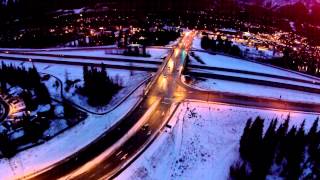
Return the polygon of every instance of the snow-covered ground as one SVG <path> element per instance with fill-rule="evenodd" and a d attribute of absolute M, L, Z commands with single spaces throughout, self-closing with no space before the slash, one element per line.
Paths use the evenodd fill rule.
<path fill-rule="evenodd" d="M 320 103 L 320 98 L 319 94 L 310 93 L 299 91 L 283 89 L 279 88 L 275 88 L 267 86 L 249 84 L 230 81 L 211 79 L 204 79 L 200 80 L 196 80 L 191 83 L 191 85 L 199 89 L 213 91 L 222 92 L 226 92 L 244 95 L 249 96 L 263 97 L 275 99 L 279 99 L 297 102 Z"/>
<path fill-rule="evenodd" d="M 123 87 L 113 98 L 108 105 L 101 107 L 93 107 L 88 105 L 85 97 L 83 97 L 75 92 L 74 86 L 67 92 L 64 88 L 64 93 L 65 97 L 80 106 L 91 111 L 98 112 L 102 113 L 107 111 L 111 108 L 130 92 L 141 82 L 147 79 L 151 74 L 147 72 L 140 71 L 113 69 L 107 68 L 107 73 L 112 79 L 121 81 Z M 54 64 L 38 63 L 34 63 L 34 64 L 38 71 L 42 73 L 46 73 L 54 76 L 61 80 L 64 85 L 62 86 L 66 87 L 66 79 L 73 81 L 79 81 L 75 84 L 82 86 L 83 84 L 83 69 L 81 66 L 65 65 Z M 60 89 L 55 83 L 56 79 L 50 78 L 46 83 L 46 84 L 51 95 L 56 98 L 61 100 Z M 2 61 L 8 64 L 14 63 L 16 66 L 22 65 L 26 67 L 31 67 L 32 63 L 29 62 L 23 63 L 16 61 Z"/>
<path fill-rule="evenodd" d="M 100 136 L 120 119 L 125 116 L 128 111 L 136 104 L 140 97 L 143 92 L 143 87 L 142 87 L 131 96 L 123 103 L 119 107 L 107 114 L 99 116 L 100 115 L 89 115 L 87 119 L 77 125 L 73 128 L 59 135 L 53 139 L 43 144 L 19 153 L 11 159 L 0 159 L 0 167 L 1 171 L 0 175 L 0 179 L 16 179 L 31 174 L 48 167 L 55 163 L 60 161 L 78 151 Z"/>
<path fill-rule="evenodd" d="M 203 50 L 201 47 L 201 36 L 199 33 L 198 35 L 194 37 L 192 47 L 192 49 L 197 50 Z"/>
<path fill-rule="evenodd" d="M 283 122 L 290 112 L 291 121 L 289 125 L 299 125 L 305 118 L 306 122 L 306 129 L 309 129 L 311 125 L 318 115 L 309 113 L 293 112 L 270 110 L 266 110 L 233 106 L 220 104 L 209 104 L 206 102 L 184 102 L 178 109 L 172 118 L 178 120 L 175 126 L 171 129 L 166 129 L 142 155 L 134 162 L 121 174 L 115 179 L 131 179 L 135 180 L 142 179 L 151 179 L 155 180 L 166 179 L 217 179 L 221 180 L 228 179 L 229 168 L 238 157 L 239 140 L 242 134 L 246 121 L 250 118 L 255 118 L 259 116 L 265 119 L 265 130 L 273 118 L 278 118 L 279 123 Z"/>
<path fill-rule="evenodd" d="M 259 59 L 257 58 L 267 59 L 278 58 L 283 56 L 283 53 L 275 51 L 268 49 L 263 48 L 261 49 L 254 47 L 250 47 L 246 45 L 241 43 L 233 42 L 233 46 L 234 45 L 238 46 L 245 56 L 246 56 L 253 59 Z"/>
<path fill-rule="evenodd" d="M 204 61 L 206 65 L 210 66 L 226 68 L 233 69 L 249 71 L 256 72 L 265 73 L 274 75 L 278 75 L 288 77 L 303 79 L 308 80 L 313 82 L 314 78 L 310 78 L 299 74 L 287 71 L 272 67 L 253 62 L 240 59 L 221 55 L 213 55 L 208 53 L 202 52 L 194 52 L 196 56 L 200 57 L 202 61 Z M 201 65 L 199 62 L 195 61 L 191 61 L 191 64 Z M 319 81 L 320 83 L 320 78 Z"/>
<path fill-rule="evenodd" d="M 181 37 L 179 37 L 179 38 L 173 41 L 170 41 L 169 44 L 168 44 L 164 47 L 172 47 L 178 45 L 179 41 L 180 43 Z"/>
<path fill-rule="evenodd" d="M 261 48 L 260 49 L 258 48 L 246 46 L 245 44 L 239 43 L 233 40 L 232 39 L 232 44 L 238 46 L 244 55 L 250 58 L 257 59 L 257 58 L 270 59 L 277 57 L 282 57 L 283 55 L 283 54 L 278 52 L 274 52 L 273 50 Z M 201 41 L 202 35 L 200 33 L 194 38 L 193 42 L 192 47 L 193 50 L 204 50 L 201 46 Z M 233 31 L 235 30 L 230 30 Z M 225 28 L 224 30 L 226 30 Z"/>
<path fill-rule="evenodd" d="M 1 171 L 0 175 L 0 179 L 12 179 L 25 176 L 43 169 L 71 155 L 87 145 L 98 137 L 121 119 L 134 105 L 141 97 L 143 91 L 143 87 L 140 87 L 138 91 L 134 92 L 128 99 L 115 109 L 112 108 L 139 84 L 150 76 L 150 74 L 146 72 L 125 70 L 111 69 L 107 69 L 108 74 L 112 79 L 120 79 L 124 88 L 114 96 L 114 97 L 108 105 L 99 109 L 94 109 L 86 104 L 86 99 L 76 95 L 75 97 L 74 89 L 72 89 L 68 92 L 64 90 L 65 95 L 68 99 L 85 108 L 97 112 L 104 112 L 112 110 L 112 111 L 104 115 L 97 115 L 89 114 L 85 120 L 71 129 L 60 134 L 51 140 L 43 144 L 19 153 L 11 159 L 0 159 L 0 167 Z M 78 85 L 82 84 L 83 69 L 81 66 L 61 65 L 50 64 L 13 61 L 2 61 L 5 63 L 10 64 L 14 64 L 18 66 L 23 65 L 26 67 L 30 67 L 34 65 L 40 73 L 47 73 L 56 77 L 64 83 L 64 87 L 66 87 L 65 81 L 68 79 L 74 81 L 79 80 Z M 56 79 L 51 77 L 46 83 L 51 94 L 55 96 L 59 99 L 60 95 L 60 88 L 54 87 Z M 58 130 L 66 126 L 64 121 L 56 121 Z M 49 134 L 56 131 L 56 129 L 48 129 L 47 133 Z"/>
<path fill-rule="evenodd" d="M 308 87 L 320 89 L 320 85 L 315 84 L 311 83 L 306 83 L 293 80 L 290 80 L 278 78 L 269 77 L 257 75 L 253 75 L 241 73 L 232 72 L 215 70 L 210 70 L 196 69 L 192 69 L 191 72 L 207 73 L 211 73 L 213 74 L 229 76 L 236 77 L 247 78 L 257 80 L 262 80 L 266 81 L 277 82 L 287 84 L 296 85 L 306 87 Z M 312 82 L 311 80 L 310 82 Z"/>

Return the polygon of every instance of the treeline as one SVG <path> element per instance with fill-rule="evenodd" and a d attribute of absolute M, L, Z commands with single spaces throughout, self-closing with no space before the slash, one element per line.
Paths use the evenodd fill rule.
<path fill-rule="evenodd" d="M 227 39 L 223 40 L 220 34 L 219 36 L 218 34 L 217 39 L 211 38 L 209 38 L 208 34 L 204 34 L 204 35 L 201 40 L 201 47 L 206 50 L 210 50 L 214 52 L 221 52 L 235 56 L 237 56 L 241 57 L 242 55 L 240 48 L 237 46 L 232 44 L 232 41 L 231 41 Z"/>
<path fill-rule="evenodd" d="M 277 119 L 272 120 L 265 133 L 263 133 L 264 124 L 264 120 L 258 117 L 253 121 L 249 119 L 246 124 L 243 134 L 240 140 L 240 148 L 239 146 L 240 159 L 233 164 L 230 168 L 230 179 L 236 180 L 249 179 L 266 179 L 266 177 L 293 179 L 320 179 L 320 133 L 318 130 L 318 126 L 319 118 L 316 119 L 308 132 L 305 132 L 305 120 L 299 127 L 295 126 L 289 127 L 290 116 L 286 120 L 278 126 L 278 122 Z"/>
<path fill-rule="evenodd" d="M 85 66 L 83 68 L 83 74 L 84 84 L 82 88 L 80 90 L 81 94 L 82 94 L 88 97 L 88 103 L 93 106 L 101 106 L 106 104 L 111 100 L 112 96 L 116 93 L 122 88 L 120 79 L 114 80 L 112 79 L 108 76 L 106 68 L 104 64 L 102 64 L 99 68 L 92 66 L 91 67 Z"/>
<path fill-rule="evenodd" d="M 30 68 L 25 68 L 24 66 L 20 66 L 20 67 L 12 65 L 13 64 L 8 65 L 3 62 L 2 63 L 0 69 L 0 80 L 1 90 L 5 93 L 9 90 L 7 86 L 7 83 L 11 85 L 12 86 L 18 86 L 24 89 L 28 90 L 29 91 L 24 91 L 21 95 L 25 102 L 26 106 L 31 105 L 29 106 L 31 109 L 35 108 L 33 103 L 34 101 L 31 93 L 30 90 L 33 90 L 35 95 L 36 95 L 35 100 L 38 104 L 49 104 L 51 101 L 50 95 L 48 90 L 46 86 L 41 82 L 41 78 L 37 70 L 34 66 Z"/>
<path fill-rule="evenodd" d="M 279 59 L 275 59 L 271 61 L 270 62 L 275 65 L 289 69 L 305 73 L 316 76 L 320 76 L 320 60 L 317 52 L 312 52 L 316 50 L 311 49 L 295 51 L 293 49 L 289 48 L 285 48 L 284 52 L 283 53 L 283 57 Z"/>
<path fill-rule="evenodd" d="M 55 47 L 67 43 L 73 40 L 79 39 L 80 36 L 75 33 L 67 33 L 69 34 L 61 33 L 48 33 L 49 30 L 45 28 L 40 28 L 42 29 L 35 29 L 29 30 L 26 32 L 21 32 L 22 36 L 19 36 L 19 32 L 15 32 L 12 30 L 4 31 L 0 36 L 1 38 L 0 43 L 0 47 L 4 47 L 25 48 L 36 48 Z"/>

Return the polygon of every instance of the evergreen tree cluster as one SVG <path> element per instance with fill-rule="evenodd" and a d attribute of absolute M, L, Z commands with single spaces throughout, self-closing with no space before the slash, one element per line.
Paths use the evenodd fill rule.
<path fill-rule="evenodd" d="M 0 132 L 0 151 L 2 155 L 3 156 L 8 157 L 12 157 L 16 152 L 16 148 L 11 142 L 7 134 L 7 132 Z"/>
<path fill-rule="evenodd" d="M 51 102 L 51 100 L 49 92 L 46 86 L 41 82 L 41 78 L 36 68 L 35 67 L 29 68 L 28 69 L 24 67 L 23 66 L 19 67 L 12 65 L 8 65 L 3 62 L 2 63 L 0 69 L 0 82 L 2 91 L 7 91 L 7 88 L 6 83 L 8 83 L 12 85 L 18 86 L 24 89 L 30 90 L 34 90 L 34 92 L 36 96 L 36 102 L 38 102 L 38 104 L 47 104 Z M 24 98 L 26 106 L 27 105 L 28 107 L 28 104 L 32 104 L 31 100 L 31 96 L 30 92 L 26 91 L 22 94 L 22 98 Z"/>
<path fill-rule="evenodd" d="M 290 116 L 286 120 L 277 127 L 278 123 L 277 119 L 272 120 L 265 133 L 263 132 L 264 120 L 258 117 L 253 121 L 249 119 L 246 124 L 243 134 L 240 140 L 240 148 L 239 146 L 240 159 L 233 164 L 230 168 L 230 179 L 238 180 L 243 179 L 266 179 L 267 176 L 277 177 L 287 179 L 320 179 L 320 131 L 318 131 L 318 124 L 319 118 L 316 119 L 308 132 L 304 131 L 305 121 L 298 127 L 295 126 L 289 127 Z"/>
<path fill-rule="evenodd" d="M 91 67 L 85 66 L 83 68 L 83 74 L 84 84 L 82 88 L 81 89 L 81 93 L 86 96 L 88 97 L 88 103 L 93 106 L 101 106 L 107 104 L 111 99 L 114 94 L 118 92 L 121 88 L 121 84 L 120 80 L 116 81 L 112 79 L 108 76 L 106 68 L 104 64 L 102 64 L 100 68 L 99 68 L 92 66 Z"/>
<path fill-rule="evenodd" d="M 320 66 L 320 60 L 317 53 L 314 49 L 310 48 L 303 50 L 295 51 L 292 49 L 288 47 L 286 47 L 283 53 L 283 57 L 279 59 L 275 59 L 271 61 L 270 62 L 275 65 L 289 69 L 306 73 L 311 75 L 320 76 L 320 70 L 319 72 Z"/>
<path fill-rule="evenodd" d="M 210 50 L 214 52 L 221 52 L 235 56 L 237 56 L 241 57 L 241 51 L 239 47 L 235 45 L 232 45 L 232 41 L 231 41 L 227 39 L 223 40 L 220 34 L 219 36 L 218 34 L 217 39 L 209 38 L 210 37 L 206 34 L 202 37 L 201 42 L 201 46 L 203 49 Z"/>

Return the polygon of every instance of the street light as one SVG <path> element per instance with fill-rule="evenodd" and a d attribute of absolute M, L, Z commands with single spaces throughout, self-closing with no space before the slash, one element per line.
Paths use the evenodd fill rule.
<path fill-rule="evenodd" d="M 31 61 L 33 68 L 34 66 L 35 68 L 34 63 L 30 57 L 28 60 L 30 63 Z"/>

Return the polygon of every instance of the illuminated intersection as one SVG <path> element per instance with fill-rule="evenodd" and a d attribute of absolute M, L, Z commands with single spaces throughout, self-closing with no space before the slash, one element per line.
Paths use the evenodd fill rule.
<path fill-rule="evenodd" d="M 186 83 L 183 75 L 188 70 L 186 58 L 191 48 L 193 40 L 198 32 L 192 31 L 184 34 L 179 44 L 173 48 L 168 56 L 159 67 L 157 65 L 157 70 L 152 79 L 143 90 L 143 95 L 142 100 L 113 127 L 106 131 L 103 135 L 80 151 L 65 159 L 46 168 L 41 169 L 33 173 L 24 174 L 22 177 L 29 179 L 56 179 L 60 178 L 65 179 L 107 179 L 115 177 L 124 170 L 138 157 L 143 153 L 162 132 L 168 125 L 170 118 L 176 110 L 179 104 L 187 100 L 198 100 L 204 102 L 215 102 L 233 105 L 261 108 L 310 112 L 319 112 L 318 104 L 301 102 L 293 102 L 261 97 L 255 97 L 230 93 L 215 92 L 197 89 Z M 112 65 L 116 68 L 124 65 Z M 138 64 L 136 67 L 142 69 Z M 286 87 L 285 83 L 280 85 Z M 299 88 L 290 86 L 289 88 Z M 62 63 L 71 63 L 64 61 Z M 13 59 L 18 57 L 11 57 Z M 49 59 L 44 61 L 50 61 Z"/>

